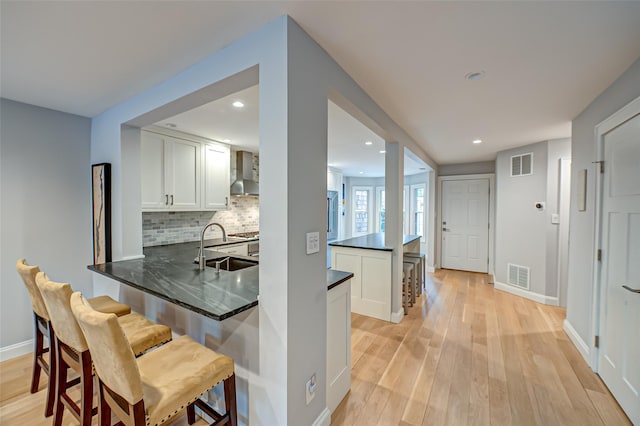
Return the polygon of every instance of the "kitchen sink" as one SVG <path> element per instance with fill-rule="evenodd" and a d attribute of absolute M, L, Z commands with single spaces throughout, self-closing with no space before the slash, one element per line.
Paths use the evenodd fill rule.
<path fill-rule="evenodd" d="M 259 262 L 257 261 L 227 256 L 223 257 L 206 260 L 206 266 L 216 268 L 216 264 L 219 263 L 221 270 L 231 271 L 235 271 L 258 265 Z"/>

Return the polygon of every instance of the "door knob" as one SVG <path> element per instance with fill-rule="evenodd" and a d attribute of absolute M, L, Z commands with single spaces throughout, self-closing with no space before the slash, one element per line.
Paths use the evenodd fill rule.
<path fill-rule="evenodd" d="M 625 285 L 622 286 L 622 287 L 627 290 L 633 293 L 640 293 L 640 289 L 634 289 Z"/>

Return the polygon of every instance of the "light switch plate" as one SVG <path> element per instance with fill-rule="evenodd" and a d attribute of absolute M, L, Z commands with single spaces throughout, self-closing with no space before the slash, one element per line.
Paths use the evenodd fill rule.
<path fill-rule="evenodd" d="M 306 254 L 311 254 L 320 252 L 319 251 L 319 232 L 311 232 L 306 234 Z"/>

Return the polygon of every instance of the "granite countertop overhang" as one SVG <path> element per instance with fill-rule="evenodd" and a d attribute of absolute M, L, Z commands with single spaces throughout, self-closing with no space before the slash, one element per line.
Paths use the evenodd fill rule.
<path fill-rule="evenodd" d="M 236 271 L 220 271 L 219 275 L 214 268 L 207 267 L 202 272 L 194 262 L 198 250 L 199 242 L 192 242 L 144 248 L 144 258 L 113 262 L 87 266 L 90 270 L 132 287 L 216 320 L 221 321 L 258 305 L 259 283 L 259 267 L 255 266 Z M 327 270 L 327 289 L 329 290 L 351 278 L 354 274 L 347 272 Z M 207 257 L 212 258 L 230 256 L 225 253 L 208 250 Z M 214 247 L 222 245 L 216 240 L 207 240 L 204 247 Z M 249 260 L 256 260 L 251 257 L 243 257 Z"/>
<path fill-rule="evenodd" d="M 385 245 L 385 233 L 373 233 L 370 234 L 329 243 L 329 246 L 354 248 L 387 251 L 393 251 L 393 248 L 387 247 Z M 403 245 L 406 245 L 416 240 L 421 238 L 420 235 L 403 235 Z"/>

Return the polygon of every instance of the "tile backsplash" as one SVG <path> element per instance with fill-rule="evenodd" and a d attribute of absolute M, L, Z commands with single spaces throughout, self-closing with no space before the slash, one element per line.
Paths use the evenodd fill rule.
<path fill-rule="evenodd" d="M 199 241 L 201 229 L 209 222 L 219 222 L 229 234 L 233 233 L 257 231 L 259 227 L 259 197 L 240 197 L 232 196 L 230 200 L 230 208 L 227 210 L 203 212 L 143 212 L 142 217 L 143 239 L 143 247 L 195 241 Z M 206 238 L 221 238 L 221 232 L 218 227 L 207 230 Z"/>

